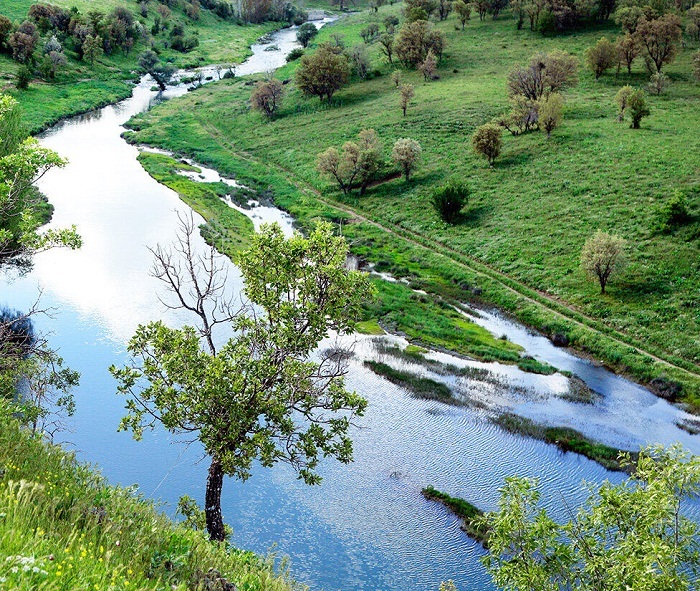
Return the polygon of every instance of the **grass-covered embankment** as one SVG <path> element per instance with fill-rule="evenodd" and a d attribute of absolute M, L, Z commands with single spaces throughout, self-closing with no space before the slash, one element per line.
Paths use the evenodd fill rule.
<path fill-rule="evenodd" d="M 14 591 L 165 590 L 223 589 L 226 581 L 234 583 L 240 591 L 287 591 L 298 587 L 285 575 L 275 573 L 271 564 L 250 552 L 211 544 L 204 534 L 175 523 L 156 510 L 153 504 L 128 489 L 110 486 L 89 466 L 76 462 L 74 456 L 21 429 L 18 422 L 10 416 L 7 406 L 0 402 L 0 558 L 0 588 Z"/>
<path fill-rule="evenodd" d="M 461 528 L 471 537 L 478 541 L 486 547 L 488 543 L 488 530 L 483 519 L 484 512 L 464 499 L 453 497 L 430 486 L 426 486 L 421 492 L 426 499 L 438 502 L 443 505 L 462 520 Z"/>
<path fill-rule="evenodd" d="M 419 376 L 413 373 L 396 369 L 382 362 L 367 360 L 363 364 L 375 373 L 383 377 L 389 381 L 406 389 L 417 398 L 435 400 L 450 404 L 457 404 L 457 401 L 452 396 L 450 388 L 444 384 L 431 379 Z"/>
<path fill-rule="evenodd" d="M 506 13 L 496 21 L 472 19 L 464 32 L 455 30 L 454 16 L 437 25 L 447 36 L 448 46 L 438 81 L 425 83 L 418 72 L 403 71 L 404 82 L 415 84 L 417 94 L 404 119 L 389 73 L 397 66 L 387 64 L 375 43 L 369 49 L 379 75 L 339 92 L 331 107 L 301 96 L 291 84 L 279 115 L 272 122 L 249 110 L 250 87 L 238 80 L 218 83 L 135 119 L 135 139 L 191 155 L 228 173 L 254 179 L 274 193 L 275 201 L 306 224 L 317 216 L 344 220 L 343 229 L 355 252 L 425 291 L 495 304 L 547 334 L 565 334 L 571 344 L 645 383 L 658 378 L 683 385 L 679 398 L 700 409 L 700 346 L 695 336 L 700 330 L 700 316 L 696 315 L 700 252 L 700 181 L 690 153 L 698 152 L 699 94 L 690 77 L 692 42 L 666 70 L 674 83 L 666 95 L 648 98 L 652 114 L 638 131 L 616 122 L 613 96 L 622 84 L 644 85 L 647 77 L 639 60 L 631 75 L 604 75 L 599 81 L 582 69 L 578 86 L 566 91 L 566 119 L 549 140 L 541 132 L 515 137 L 504 135 L 503 154 L 492 170 L 469 149 L 472 130 L 507 109 L 505 82 L 508 70 L 537 52 L 563 48 L 582 59 L 586 48 L 603 35 L 614 37 L 619 32 L 613 24 L 551 38 L 516 28 Z M 364 197 L 344 197 L 315 172 L 316 154 L 355 137 L 362 128 L 375 128 L 387 148 L 399 137 L 415 137 L 423 146 L 423 163 L 410 184 L 398 178 L 371 188 Z M 629 268 L 602 297 L 596 284 L 585 279 L 579 267 L 579 254 L 585 239 L 598 228 L 620 234 L 628 240 Z M 430 190 L 454 175 L 468 183 L 473 195 L 458 224 L 446 225 L 429 207 Z M 687 192 L 691 223 L 667 233 L 658 231 L 658 213 L 676 190 Z M 397 6 L 351 16 L 318 34 L 319 43 L 334 33 L 344 35 L 348 46 L 360 41 L 358 31 L 370 21 L 379 22 Z M 280 70 L 279 78 L 292 78 L 295 63 Z"/>
<path fill-rule="evenodd" d="M 539 424 L 527 418 L 510 413 L 504 413 L 491 420 L 497 425 L 509 432 L 540 440 L 555 445 L 563 451 L 580 454 L 600 464 L 607 469 L 617 471 L 627 471 L 629 467 L 620 465 L 619 458 L 621 453 L 629 453 L 633 459 L 637 456 L 636 452 L 629 452 L 608 446 L 590 439 L 574 429 L 566 427 L 552 427 Z"/>
<path fill-rule="evenodd" d="M 85 112 L 124 99 L 131 94 L 134 81 L 139 78 L 138 59 L 141 52 L 148 48 L 144 40 L 139 40 L 127 55 L 119 49 L 96 60 L 94 65 L 79 59 L 70 42 L 63 42 L 67 65 L 59 69 L 54 81 L 48 82 L 35 77 L 27 90 L 16 90 L 14 82 L 20 64 L 5 53 L 0 53 L 0 92 L 9 93 L 17 99 L 22 107 L 23 118 L 30 132 L 36 134 L 64 117 Z M 169 27 L 181 25 L 188 36 L 195 36 L 200 44 L 189 53 L 181 53 L 165 46 L 163 33 L 154 39 L 162 61 L 170 61 L 180 68 L 189 68 L 203 65 L 241 63 L 250 53 L 250 45 L 262 35 L 279 27 L 279 23 L 269 23 L 241 26 L 230 20 L 221 19 L 210 10 L 202 9 L 197 20 L 189 19 L 179 6 L 173 6 Z M 107 0 L 96 5 L 92 0 L 55 0 L 50 3 L 68 9 L 75 7 L 84 14 L 96 9 L 108 15 L 115 7 L 127 7 L 142 24 L 145 31 L 150 31 L 156 18 L 158 2 L 147 3 L 147 16 L 142 16 L 138 4 L 121 0 Z M 0 5 L 0 13 L 17 22 L 25 20 L 33 0 L 5 0 Z M 43 37 L 37 50 L 38 55 L 44 42 Z"/>

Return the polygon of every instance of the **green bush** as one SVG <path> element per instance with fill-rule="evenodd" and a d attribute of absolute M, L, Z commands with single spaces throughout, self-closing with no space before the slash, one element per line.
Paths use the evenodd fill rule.
<path fill-rule="evenodd" d="M 435 190 L 432 195 L 431 202 L 436 211 L 445 222 L 452 223 L 457 219 L 461 210 L 467 203 L 469 194 L 469 190 L 466 184 L 460 182 L 452 181 L 447 184 Z"/>

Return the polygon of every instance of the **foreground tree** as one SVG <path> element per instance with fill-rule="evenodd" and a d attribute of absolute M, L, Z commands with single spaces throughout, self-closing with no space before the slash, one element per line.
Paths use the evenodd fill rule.
<path fill-rule="evenodd" d="M 563 526 L 556 523 L 539 504 L 540 497 L 536 481 L 518 477 L 508 478 L 500 493 L 499 510 L 486 516 L 489 532 L 489 553 L 483 560 L 498 587 L 512 591 L 586 591 L 591 590 L 680 591 L 692 588 L 700 563 L 699 529 L 697 524 L 683 515 L 683 504 L 700 494 L 700 458 L 691 456 L 678 445 L 670 448 L 650 447 L 641 452 L 634 473 L 627 481 L 616 485 L 606 481 L 595 492 L 592 487 L 587 501 Z"/>
<path fill-rule="evenodd" d="M 364 414 L 366 400 L 345 389 L 342 378 L 346 370 L 344 358 L 335 348 L 318 352 L 316 361 L 309 358 L 329 332 L 352 333 L 362 303 L 372 292 L 366 275 L 345 269 L 348 248 L 343 239 L 334 236 L 330 224 L 320 224 L 307 239 L 299 235 L 286 240 L 278 226 L 266 226 L 254 237 L 252 247 L 239 257 L 238 264 L 244 278 L 246 303 L 236 311 L 222 299 L 224 284 L 221 267 L 213 250 L 203 257 L 196 256 L 192 243 L 194 223 L 188 220 L 175 250 L 155 249 L 155 274 L 173 291 L 180 306 L 194 313 L 200 327 L 168 328 L 161 321 L 139 326 L 127 347 L 134 359 L 128 367 L 109 369 L 119 382 L 119 392 L 130 395 L 121 429 L 130 429 L 138 440 L 144 430 L 159 424 L 174 433 L 198 438 L 211 460 L 207 478 L 205 500 L 206 527 L 212 541 L 223 541 L 226 535 L 221 510 L 221 495 L 224 475 L 246 480 L 255 461 L 268 468 L 278 462 L 287 462 L 308 485 L 322 480 L 316 471 L 321 457 L 331 456 L 346 464 L 352 459 L 352 443 L 348 433 L 354 417 Z M 219 348 L 211 333 L 221 323 L 229 324 L 235 334 Z"/>
<path fill-rule="evenodd" d="M 421 158 L 422 150 L 420 145 L 417 141 L 410 138 L 400 138 L 395 143 L 392 150 L 392 159 L 402 170 L 406 181 L 409 181 L 410 175 L 416 168 Z"/>
<path fill-rule="evenodd" d="M 251 105 L 254 109 L 259 111 L 270 119 L 280 107 L 282 102 L 284 87 L 281 81 L 274 78 L 270 80 L 258 82 L 251 96 Z"/>
<path fill-rule="evenodd" d="M 329 103 L 334 94 L 348 83 L 350 68 L 347 57 L 339 53 L 329 46 L 323 45 L 311 55 L 304 55 L 301 59 L 301 63 L 296 73 L 297 84 L 304 94 L 316 96 L 322 101 L 326 99 Z"/>
<path fill-rule="evenodd" d="M 492 166 L 496 158 L 500 155 L 502 143 L 502 129 L 497 125 L 489 123 L 478 127 L 472 137 L 472 147 L 476 153 L 486 158 L 490 166 Z"/>
<path fill-rule="evenodd" d="M 605 294 L 605 289 L 611 277 L 621 272 L 626 264 L 625 251 L 625 240 L 617 235 L 611 235 L 599 230 L 586 241 L 581 252 L 581 265 L 586 274 L 597 279 L 601 288 L 601 294 Z"/>

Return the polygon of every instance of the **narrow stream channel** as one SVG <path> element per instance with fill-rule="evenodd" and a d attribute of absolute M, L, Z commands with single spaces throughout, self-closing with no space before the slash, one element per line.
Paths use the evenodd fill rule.
<path fill-rule="evenodd" d="M 573 404 L 558 397 L 568 383 L 564 375 L 534 376 L 510 366 L 465 361 L 434 352 L 429 356 L 440 361 L 488 368 L 506 384 L 497 390 L 459 378 L 434 375 L 423 367 L 397 360 L 381 350 L 381 344 L 407 345 L 400 337 L 375 338 L 358 336 L 346 384 L 369 399 L 368 411 L 355 435 L 356 461 L 348 467 L 327 461 L 322 467 L 324 484 L 311 488 L 300 483 L 286 466 L 257 470 L 245 485 L 229 479 L 224 485 L 223 510 L 237 545 L 263 553 L 271 550 L 290 557 L 292 576 L 316 589 L 352 591 L 436 591 L 441 580 L 453 579 L 461 591 L 484 591 L 494 589 L 479 560 L 484 550 L 460 531 L 458 521 L 439 506 L 424 500 L 419 491 L 429 484 L 488 510 L 495 508 L 499 487 L 509 474 L 539 477 L 545 504 L 562 518 L 565 506 L 581 502 L 580 480 L 623 479 L 588 460 L 545 444 L 505 433 L 490 423 L 484 410 L 419 400 L 362 367 L 362 360 L 371 358 L 447 381 L 459 393 L 495 400 L 498 407 L 510 408 L 541 421 L 565 422 L 609 444 L 630 447 L 649 442 L 680 442 L 700 454 L 700 439 L 675 427 L 683 413 L 633 384 L 572 355 L 497 314 L 481 310 L 478 322 L 497 335 L 505 334 L 537 358 L 577 374 L 603 396 L 596 405 Z M 146 79 L 135 87 L 132 99 L 58 124 L 42 136 L 41 142 L 69 159 L 70 165 L 43 178 L 40 187 L 56 207 L 54 225 L 77 224 L 85 245 L 79 252 L 53 251 L 38 256 L 31 274 L 4 282 L 0 302 L 24 310 L 41 294 L 41 307 L 52 309 L 52 318 L 38 317 L 38 329 L 50 333 L 50 343 L 82 377 L 76 393 L 77 413 L 72 422 L 73 432 L 60 435 L 81 458 L 97 465 L 112 483 L 138 484 L 143 494 L 161 500 L 169 514 L 182 494 L 202 499 L 206 469 L 199 446 L 178 443 L 159 430 L 137 443 L 116 428 L 125 404 L 106 368 L 126 362 L 125 346 L 137 324 L 158 318 L 177 324 L 183 319 L 164 311 L 157 296 L 163 289 L 148 273 L 152 259 L 146 247 L 173 242 L 178 212 L 188 212 L 175 193 L 155 182 L 137 163 L 138 149 L 120 139 L 126 120 L 161 100 Z M 296 45 L 294 28 L 275 33 L 272 41 L 281 51 L 264 51 L 264 46 L 253 46 L 254 56 L 236 70 L 239 74 L 266 71 L 283 64 L 286 52 Z M 252 209 L 250 216 L 274 216 L 291 231 L 289 217 L 275 210 Z M 228 273 L 232 289 L 240 289 L 240 274 L 232 265 Z M 186 91 L 176 87 L 165 94 L 169 98 Z M 204 170 L 205 181 L 216 173 Z"/>

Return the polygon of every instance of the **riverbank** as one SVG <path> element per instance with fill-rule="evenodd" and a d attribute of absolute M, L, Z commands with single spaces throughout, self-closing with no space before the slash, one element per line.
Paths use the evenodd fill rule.
<path fill-rule="evenodd" d="M 484 547 L 488 547 L 488 531 L 483 518 L 485 513 L 469 502 L 464 499 L 453 497 L 430 486 L 428 486 L 420 492 L 426 499 L 440 503 L 455 515 L 462 520 L 461 529 L 466 532 L 469 536 L 481 543 Z"/>
<path fill-rule="evenodd" d="M 580 143 L 580 137 L 603 137 L 605 151 L 620 139 L 620 127 L 601 110 L 591 119 L 589 101 L 612 103 L 616 81 L 596 82 L 582 71 L 580 85 L 568 94 L 570 118 L 555 139 L 558 155 L 537 134 L 504 140 L 504 150 L 520 154 L 489 170 L 468 150 L 468 137 L 474 127 L 503 109 L 506 70 L 538 50 L 562 48 L 580 54 L 600 36 L 600 30 L 551 39 L 525 31 L 516 32 L 508 19 L 470 23 L 468 34 L 455 31 L 451 19 L 436 25 L 447 35 L 448 48 L 440 82 L 422 83 L 415 72 L 403 71 L 404 81 L 416 85 L 416 99 L 403 118 L 389 76 L 395 66 L 383 62 L 376 44 L 368 47 L 376 74 L 341 91 L 331 107 L 303 97 L 291 84 L 279 115 L 269 122 L 247 108 L 251 88 L 242 81 L 223 81 L 134 119 L 131 141 L 155 145 L 188 156 L 272 193 L 277 205 L 289 211 L 303 227 L 319 217 L 340 222 L 357 256 L 447 303 L 458 301 L 495 305 L 527 325 L 605 363 L 610 369 L 653 387 L 656 392 L 700 411 L 700 375 L 694 341 L 697 321 L 692 306 L 696 274 L 692 269 L 699 245 L 676 234 L 658 234 L 639 220 L 634 195 L 649 195 L 648 176 L 625 175 L 624 189 L 611 169 L 604 172 L 606 192 L 593 200 L 565 179 L 582 177 L 573 162 L 595 168 L 600 157 L 600 147 Z M 354 137 L 361 127 L 374 127 L 387 146 L 399 135 L 417 136 L 423 146 L 424 163 L 411 183 L 396 180 L 372 187 L 364 197 L 342 196 L 315 172 L 316 153 Z M 630 271 L 601 297 L 579 271 L 578 256 L 588 231 L 601 225 L 620 232 L 630 227 Z M 649 124 L 660 139 L 646 141 L 625 131 L 624 157 L 657 160 L 670 149 L 670 134 L 678 117 L 687 116 L 692 87 L 680 81 L 664 104 L 654 104 L 659 119 Z M 469 180 L 473 196 L 460 224 L 452 226 L 440 222 L 427 205 L 429 189 L 455 173 Z M 318 43 L 337 33 L 353 44 L 361 27 L 398 10 L 387 6 L 375 17 L 370 12 L 352 16 L 319 34 Z M 664 186 L 692 191 L 683 174 L 662 169 Z M 484 51 L 496 52 L 492 73 L 476 66 L 486 58 Z M 291 78 L 296 65 L 290 63 L 277 73 L 282 78 Z M 466 87 L 475 103 L 466 111 L 461 97 Z M 576 215 L 571 215 L 562 195 L 576 203 Z M 670 69 L 687 67 L 686 53 Z M 608 217 L 609 199 L 615 203 L 616 216 Z M 415 332 L 422 331 L 421 323 L 406 323 Z M 496 33 L 502 37 L 505 49 L 494 43 Z M 449 339 L 454 351 L 464 341 Z M 305 137 L 304 148 L 299 147 L 298 137 Z M 543 252 L 553 253 L 544 264 Z"/>
<path fill-rule="evenodd" d="M 167 518 L 133 488 L 111 486 L 90 466 L 76 462 L 74 455 L 23 430 L 4 402 L 0 402 L 0 557 L 0 588 L 16 591 L 99 589 L 182 590 L 194 588 L 223 589 L 226 582 L 234 583 L 238 588 L 259 591 L 289 591 L 300 588 L 284 573 L 275 573 L 271 562 L 250 552 L 210 543 L 203 532 L 190 529 Z"/>

